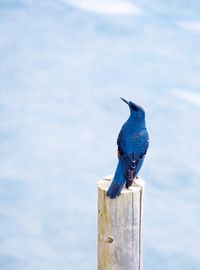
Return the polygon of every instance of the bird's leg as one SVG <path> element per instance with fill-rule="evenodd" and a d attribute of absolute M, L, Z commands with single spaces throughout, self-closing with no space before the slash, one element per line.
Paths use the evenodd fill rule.
<path fill-rule="evenodd" d="M 126 180 L 127 180 L 126 183 L 126 187 L 127 189 L 132 185 L 133 181 L 133 170 L 127 170 L 125 174 Z"/>
<path fill-rule="evenodd" d="M 126 186 L 127 190 L 130 186 L 132 186 L 133 181 L 128 181 L 126 182 Z"/>

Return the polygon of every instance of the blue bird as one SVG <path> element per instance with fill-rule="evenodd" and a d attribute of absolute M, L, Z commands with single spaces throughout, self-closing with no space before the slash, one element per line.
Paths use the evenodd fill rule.
<path fill-rule="evenodd" d="M 123 98 L 120 98 L 126 103 L 127 103 L 130 109 L 130 116 L 127 120 L 122 127 L 118 136 L 117 142 L 118 148 L 118 157 L 119 159 L 117 168 L 114 177 L 110 186 L 107 192 L 107 196 L 111 198 L 111 199 L 115 198 L 120 195 L 120 193 L 124 185 L 126 184 L 126 188 L 129 188 L 132 184 L 135 177 L 137 177 L 139 171 L 142 165 L 149 145 L 149 136 L 146 128 L 145 121 L 145 113 L 144 109 L 140 106 L 133 102 L 129 102 Z"/>

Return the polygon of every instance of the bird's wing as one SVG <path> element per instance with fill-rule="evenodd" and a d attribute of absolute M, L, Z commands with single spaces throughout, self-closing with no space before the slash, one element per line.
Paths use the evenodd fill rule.
<path fill-rule="evenodd" d="M 124 169 L 124 171 L 131 171 L 135 172 L 137 168 L 137 166 L 141 159 L 142 160 L 143 160 L 145 156 L 146 152 L 141 153 L 140 157 L 139 155 L 138 157 L 133 151 L 132 153 L 124 154 L 126 155 L 121 155 L 120 158 L 122 162 Z"/>
<path fill-rule="evenodd" d="M 124 174 L 126 178 L 127 183 L 127 187 L 128 186 L 132 185 L 133 180 L 137 175 L 141 167 L 145 157 L 146 153 L 146 151 L 140 154 L 140 156 L 138 156 L 133 152 L 123 155 L 120 156 L 120 159 L 122 163 L 123 167 Z"/>
<path fill-rule="evenodd" d="M 131 138 L 126 138 L 125 134 L 124 133 L 124 126 L 123 126 L 118 136 L 117 142 L 118 148 L 118 156 L 121 161 L 122 161 L 123 169 L 126 179 L 128 187 L 132 184 L 133 180 L 137 175 L 142 165 L 149 145 L 149 141 L 148 134 L 146 130 L 134 136 L 134 141 L 132 138 L 132 143 L 129 143 L 130 139 Z"/>

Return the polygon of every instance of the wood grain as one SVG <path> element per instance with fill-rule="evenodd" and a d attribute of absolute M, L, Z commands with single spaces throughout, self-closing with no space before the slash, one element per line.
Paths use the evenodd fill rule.
<path fill-rule="evenodd" d="M 106 192 L 108 189 L 113 176 L 108 176 L 98 182 L 97 186 L 98 190 L 98 270 L 142 270 L 142 230 L 143 208 L 143 201 L 144 181 L 141 179 L 137 179 L 129 189 L 123 188 L 120 196 L 115 199 L 111 199 L 106 196 Z"/>

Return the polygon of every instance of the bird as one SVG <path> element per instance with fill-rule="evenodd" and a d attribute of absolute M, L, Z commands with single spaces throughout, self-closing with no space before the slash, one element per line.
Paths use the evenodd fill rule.
<path fill-rule="evenodd" d="M 125 185 L 127 189 L 131 186 L 135 178 L 137 178 L 139 172 L 141 168 L 149 146 L 149 135 L 146 127 L 145 120 L 145 112 L 143 107 L 131 101 L 127 101 L 127 100 L 121 97 L 122 101 L 124 101 L 129 107 L 130 111 L 130 115 L 127 121 L 123 125 L 120 131 L 117 139 L 118 151 L 118 164 L 112 181 L 106 194 L 109 198 L 113 199 L 120 195 L 122 189 Z"/>

